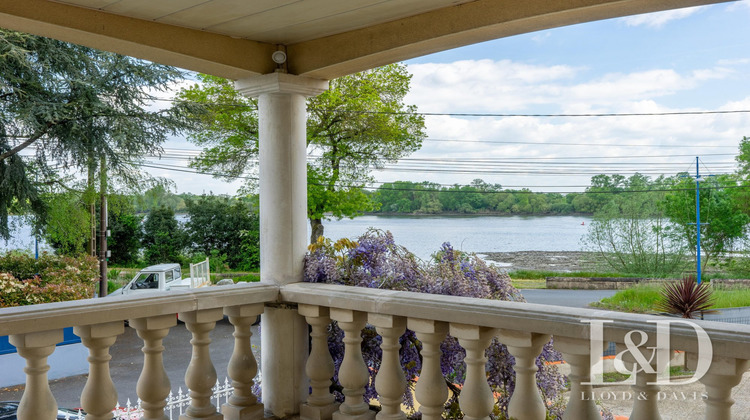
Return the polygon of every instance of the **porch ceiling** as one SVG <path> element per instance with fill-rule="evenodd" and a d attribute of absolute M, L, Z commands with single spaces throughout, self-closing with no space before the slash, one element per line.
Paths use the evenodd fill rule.
<path fill-rule="evenodd" d="M 234 79 L 272 72 L 277 67 L 270 55 L 278 49 L 286 49 L 288 73 L 327 79 L 389 63 L 461 46 L 537 30 L 633 14 L 721 2 L 727 0 L 59 0 L 0 0 L 0 26 L 54 38 Z"/>

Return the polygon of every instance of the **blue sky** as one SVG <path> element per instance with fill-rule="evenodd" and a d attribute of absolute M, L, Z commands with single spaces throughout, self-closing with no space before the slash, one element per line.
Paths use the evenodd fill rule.
<path fill-rule="evenodd" d="M 421 112 L 448 113 L 520 114 L 640 113 L 731 110 L 750 110 L 750 1 L 735 2 L 575 25 L 501 39 L 410 60 L 406 64 L 414 76 L 407 102 L 416 104 Z M 581 191 L 595 172 L 671 174 L 692 168 L 696 155 L 702 155 L 703 171 L 721 174 L 732 170 L 732 157 L 742 136 L 750 136 L 750 114 L 725 115 L 621 117 L 583 117 L 563 118 L 427 116 L 428 138 L 421 149 L 393 169 L 374 173 L 379 182 L 403 180 L 466 184 L 477 178 L 511 187 L 528 187 L 537 191 Z M 158 174 L 175 179 L 179 192 L 234 193 L 237 184 L 223 184 L 209 178 L 163 171 Z M 171 142 L 167 147 L 196 148 L 190 144 Z"/>

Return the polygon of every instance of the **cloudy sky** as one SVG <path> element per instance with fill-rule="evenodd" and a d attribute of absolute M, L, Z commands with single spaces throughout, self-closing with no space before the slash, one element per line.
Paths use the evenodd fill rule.
<path fill-rule="evenodd" d="M 701 156 L 701 173 L 731 173 L 740 138 L 750 135 L 750 113 L 712 113 L 718 111 L 750 111 L 750 1 L 745 1 L 608 20 L 549 30 L 488 42 L 407 61 L 413 80 L 407 102 L 418 106 L 420 112 L 435 114 L 426 117 L 428 135 L 422 149 L 388 170 L 375 172 L 378 181 L 408 180 L 466 184 L 477 178 L 515 188 L 527 187 L 537 191 L 582 191 L 592 176 L 599 173 L 666 175 L 694 169 L 696 156 Z M 174 179 L 179 192 L 233 194 L 237 186 L 197 175 L 155 170 L 153 174 Z M 585 116 L 581 114 L 669 114 L 690 112 L 686 115 Z M 166 148 L 196 149 L 192 144 L 176 140 L 167 144 Z"/>

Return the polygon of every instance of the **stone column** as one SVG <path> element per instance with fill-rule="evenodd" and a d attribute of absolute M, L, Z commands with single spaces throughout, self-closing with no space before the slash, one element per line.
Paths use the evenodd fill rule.
<path fill-rule="evenodd" d="M 535 363 L 544 346 L 550 339 L 550 335 L 507 330 L 500 330 L 499 340 L 506 345 L 510 354 L 514 357 L 516 362 L 514 368 L 516 375 L 515 388 L 508 407 L 509 417 L 520 420 L 544 420 L 546 416 L 546 406 L 537 387 L 535 376 L 538 369 Z"/>
<path fill-rule="evenodd" d="M 330 308 L 330 317 L 338 322 L 338 326 L 343 330 L 345 335 L 343 340 L 345 345 L 344 357 L 339 368 L 338 377 L 343 389 L 345 399 L 336 412 L 332 415 L 332 420 L 374 420 L 375 413 L 369 410 L 369 404 L 362 398 L 370 378 L 368 368 L 364 361 L 361 348 L 362 338 L 362 330 L 366 324 L 366 313 L 362 312 L 335 308 Z"/>
<path fill-rule="evenodd" d="M 264 415 L 263 404 L 258 403 L 257 397 L 251 392 L 254 384 L 254 379 L 258 371 L 257 364 L 251 347 L 251 327 L 257 316 L 263 312 L 265 306 L 261 303 L 228 307 L 224 309 L 224 313 L 229 317 L 229 321 L 234 327 L 233 335 L 235 339 L 233 351 L 227 370 L 234 389 L 231 397 L 222 407 L 222 412 L 225 420 L 247 420 L 262 419 Z"/>
<path fill-rule="evenodd" d="M 117 404 L 117 392 L 110 374 L 109 363 L 111 359 L 109 352 L 111 346 L 115 343 L 117 336 L 124 333 L 124 323 L 120 321 L 108 323 L 74 327 L 74 333 L 80 337 L 84 346 L 88 348 L 90 355 L 88 359 L 90 364 L 88 380 L 82 391 L 81 398 L 81 406 L 87 413 L 86 420 L 112 420 L 112 412 Z"/>
<path fill-rule="evenodd" d="M 634 395 L 633 402 L 633 407 L 629 418 L 635 419 L 646 418 L 654 420 L 661 420 L 662 418 L 659 412 L 658 405 L 658 394 L 660 390 L 659 386 L 654 384 L 657 380 L 657 372 L 656 374 L 658 356 L 653 358 L 649 361 L 650 368 L 653 372 L 645 371 L 649 366 L 642 366 L 634 357 L 625 344 L 621 343 L 616 343 L 617 352 L 622 362 L 629 371 L 633 373 L 636 382 L 630 386 Z M 632 381 L 632 375 L 629 381 Z"/>
<path fill-rule="evenodd" d="M 488 382 L 485 368 L 487 361 L 485 351 L 489 346 L 497 331 L 491 328 L 455 323 L 451 323 L 450 328 L 450 334 L 459 340 L 459 344 L 465 349 L 466 376 L 463 389 L 459 397 L 459 404 L 464 413 L 464 420 L 489 420 L 495 401 L 494 396 Z"/>
<path fill-rule="evenodd" d="M 163 363 L 163 355 L 164 351 L 163 340 L 168 334 L 171 327 L 175 326 L 177 320 L 174 314 L 143 318 L 129 319 L 129 326 L 136 329 L 138 336 L 145 342 L 142 351 L 144 355 L 144 361 L 142 371 L 136 386 L 136 393 L 142 401 L 143 415 L 140 420 L 169 420 L 164 411 L 167 397 L 171 389 L 170 382 Z"/>
<path fill-rule="evenodd" d="M 259 121 L 260 203 L 261 282 L 279 285 L 301 282 L 303 276 L 303 260 L 307 246 L 306 125 L 305 98 L 322 93 L 328 87 L 326 81 L 279 73 L 273 73 L 237 81 L 235 86 L 240 93 L 249 97 L 258 97 Z M 299 412 L 300 404 L 304 402 L 308 393 L 308 383 L 305 373 L 308 331 L 306 322 L 294 308 L 268 307 L 262 317 L 261 351 L 263 400 L 265 408 L 278 417 L 285 417 Z"/>
<path fill-rule="evenodd" d="M 727 420 L 732 419 L 732 408 L 734 401 L 731 396 L 732 389 L 740 383 L 744 374 L 750 366 L 749 360 L 743 360 L 718 356 L 713 356 L 709 370 L 703 377 L 698 380 L 705 385 L 706 394 L 705 403 L 705 419 L 718 420 Z M 688 353 L 687 355 L 689 368 L 696 369 L 697 359 L 697 354 Z"/>
<path fill-rule="evenodd" d="M 216 370 L 210 358 L 209 347 L 211 340 L 209 334 L 215 327 L 216 321 L 223 318 L 223 308 L 213 308 L 179 313 L 178 318 L 185 323 L 187 328 L 191 333 L 192 356 L 185 377 L 185 382 L 189 388 L 191 401 L 185 413 L 178 418 L 182 420 L 194 420 L 198 419 L 215 420 L 221 420 L 225 417 L 217 412 L 217 408 L 211 402 L 213 392 L 212 388 L 217 380 Z"/>
<path fill-rule="evenodd" d="M 34 420 L 46 418 L 54 418 L 57 412 L 58 406 L 49 386 L 47 373 L 51 367 L 47 364 L 47 359 L 54 351 L 56 344 L 63 341 L 63 329 L 22 334 L 14 334 L 9 336 L 9 343 L 16 347 L 19 355 L 27 361 L 24 370 L 26 374 L 26 386 L 19 404 L 17 414 L 18 420 Z"/>
<path fill-rule="evenodd" d="M 406 329 L 406 319 L 401 317 L 371 313 L 368 316 L 368 320 L 371 325 L 375 326 L 382 339 L 381 349 L 382 355 L 380 368 L 375 379 L 375 388 L 379 395 L 382 409 L 376 416 L 376 420 L 406 420 L 406 415 L 401 409 L 403 398 L 406 391 L 406 380 L 399 356 L 400 345 L 399 341 Z"/>
<path fill-rule="evenodd" d="M 419 410 L 423 420 L 441 420 L 445 404 L 448 398 L 448 389 L 441 368 L 441 358 L 442 354 L 440 346 L 447 336 L 449 325 L 444 322 L 424 319 L 408 318 L 407 327 L 415 332 L 417 337 L 422 343 L 422 363 L 420 375 L 415 388 L 415 397 L 420 406 Z"/>
<path fill-rule="evenodd" d="M 590 355 L 590 340 L 560 336 L 554 336 L 554 347 L 563 354 L 564 359 L 570 367 L 571 372 L 568 376 L 570 383 L 569 401 L 562 420 L 601 420 L 601 416 L 594 400 L 591 374 Z"/>
<path fill-rule="evenodd" d="M 300 408 L 300 418 L 306 420 L 330 420 L 339 407 L 330 391 L 332 380 L 335 373 L 335 366 L 328 347 L 328 328 L 331 322 L 328 308 L 315 305 L 300 304 L 298 308 L 300 314 L 304 316 L 311 327 L 311 349 L 306 366 L 306 372 L 310 380 L 311 393 L 304 404 Z"/>

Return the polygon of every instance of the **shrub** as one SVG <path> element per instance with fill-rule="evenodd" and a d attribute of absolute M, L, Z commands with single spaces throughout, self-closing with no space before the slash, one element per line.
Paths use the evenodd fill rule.
<path fill-rule="evenodd" d="M 18 306 L 31 304 L 83 299 L 92 297 L 99 280 L 98 263 L 95 257 L 88 256 L 76 257 L 50 255 L 45 253 L 37 261 L 30 255 L 12 252 L 0 257 L 0 303 L 0 307 Z"/>
<path fill-rule="evenodd" d="M 664 312 L 681 315 L 684 318 L 692 319 L 694 313 L 709 311 L 713 304 L 712 290 L 708 283 L 697 284 L 695 276 L 688 276 L 679 281 L 665 285 L 662 291 L 662 300 L 656 303 L 657 309 Z"/>
<path fill-rule="evenodd" d="M 334 243 L 322 237 L 312 246 L 305 260 L 305 280 L 309 282 L 321 282 L 363 287 L 381 288 L 437 294 L 505 300 L 523 301 L 523 297 L 511 284 L 507 274 L 487 265 L 478 257 L 455 250 L 446 242 L 429 263 L 424 263 L 404 248 L 395 244 L 391 233 L 371 229 L 355 241 L 343 239 Z M 507 418 L 507 407 L 515 385 L 514 359 L 505 346 L 494 340 L 486 352 L 488 359 L 487 369 L 488 381 L 498 395 L 494 411 L 499 418 Z M 564 409 L 561 394 L 566 381 L 555 366 L 545 364 L 546 361 L 560 360 L 560 356 L 549 342 L 536 362 L 538 367 L 537 382 L 547 405 L 551 418 L 560 418 Z M 448 336 L 441 346 L 442 352 L 441 366 L 452 394 L 445 408 L 452 415 L 462 416 L 457 400 L 465 377 L 464 351 L 454 337 Z M 413 391 L 421 366 L 421 344 L 413 331 L 409 330 L 401 337 L 401 362 L 407 377 L 409 390 Z M 371 380 L 366 389 L 365 398 L 377 398 L 373 380 L 381 361 L 380 341 L 374 328 L 369 325 L 363 332 L 363 354 L 371 375 Z M 329 349 L 336 365 L 335 393 L 339 399 L 343 398 L 337 374 L 344 355 L 343 332 L 333 323 L 329 331 Z M 405 404 L 413 410 L 412 393 L 407 391 Z"/>

